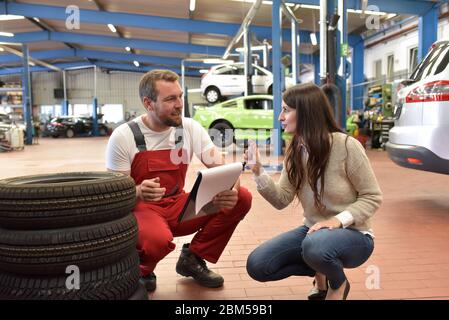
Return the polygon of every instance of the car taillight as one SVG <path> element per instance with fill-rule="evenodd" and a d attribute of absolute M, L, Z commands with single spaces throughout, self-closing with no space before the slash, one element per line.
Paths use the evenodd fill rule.
<path fill-rule="evenodd" d="M 449 81 L 445 80 L 439 80 L 441 81 L 436 81 L 421 85 L 413 89 L 406 97 L 406 102 L 409 103 L 421 102 L 444 101 L 449 101 Z"/>

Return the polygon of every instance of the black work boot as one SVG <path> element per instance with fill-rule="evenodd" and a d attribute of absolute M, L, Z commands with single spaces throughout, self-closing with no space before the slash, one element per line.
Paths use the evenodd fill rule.
<path fill-rule="evenodd" d="M 208 269 L 205 261 L 201 258 L 197 256 L 189 250 L 189 244 L 184 244 L 178 261 L 176 267 L 176 272 L 181 275 L 187 277 L 191 276 L 201 285 L 206 287 L 213 288 L 221 287 L 225 281 L 222 276 Z"/>
<path fill-rule="evenodd" d="M 148 292 L 152 292 L 155 291 L 156 287 L 156 276 L 154 272 L 151 273 L 145 276 L 141 277 L 139 281 L 143 284 Z"/>

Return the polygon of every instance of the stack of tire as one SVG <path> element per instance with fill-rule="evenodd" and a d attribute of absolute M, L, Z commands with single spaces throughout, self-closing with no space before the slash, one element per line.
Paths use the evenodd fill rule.
<path fill-rule="evenodd" d="M 0 299 L 41 300 L 91 299 L 110 300 L 143 300 L 148 298 L 146 291 L 139 283 L 139 261 L 136 249 L 137 235 L 137 223 L 131 211 L 135 203 L 135 187 L 132 178 L 124 174 L 108 172 L 81 172 L 19 177 L 0 180 Z"/>

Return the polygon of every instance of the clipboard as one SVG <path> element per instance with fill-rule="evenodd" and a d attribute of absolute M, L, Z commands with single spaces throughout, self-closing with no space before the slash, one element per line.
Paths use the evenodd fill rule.
<path fill-rule="evenodd" d="M 212 200 L 215 195 L 223 191 L 232 189 L 240 176 L 244 165 L 240 162 L 235 162 L 233 163 L 198 171 L 198 175 L 187 200 L 178 218 L 178 222 L 186 221 L 210 214 L 218 213 L 219 209 L 213 205 Z"/>

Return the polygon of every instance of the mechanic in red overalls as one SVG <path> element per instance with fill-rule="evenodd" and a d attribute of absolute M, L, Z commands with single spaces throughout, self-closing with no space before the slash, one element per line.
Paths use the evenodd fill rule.
<path fill-rule="evenodd" d="M 205 261 L 216 263 L 231 237 L 237 225 L 250 210 L 252 197 L 249 191 L 238 184 L 231 190 L 222 192 L 215 196 L 213 204 L 221 210 L 217 213 L 178 223 L 178 218 L 189 195 L 183 190 L 189 162 L 194 154 L 208 167 L 213 167 L 224 163 L 223 156 L 214 145 L 206 130 L 197 122 L 190 118 L 182 118 L 183 100 L 183 93 L 179 84 L 177 74 L 167 70 L 154 70 L 144 75 L 140 83 L 139 92 L 141 100 L 147 112 L 143 115 L 115 129 L 109 140 L 106 155 L 107 169 L 113 171 L 121 172 L 131 175 L 136 184 L 137 203 L 133 211 L 137 220 L 139 229 L 138 249 L 140 257 L 142 281 L 149 292 L 156 289 L 156 276 L 153 272 L 158 262 L 176 248 L 172 238 L 196 233 L 190 244 L 184 244 L 175 270 L 183 276 L 192 277 L 200 284 L 207 287 L 218 287 L 223 286 L 224 278 L 208 268 Z"/>

